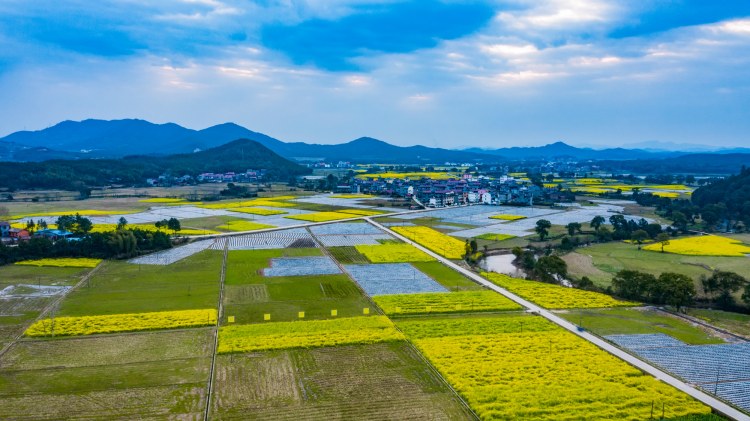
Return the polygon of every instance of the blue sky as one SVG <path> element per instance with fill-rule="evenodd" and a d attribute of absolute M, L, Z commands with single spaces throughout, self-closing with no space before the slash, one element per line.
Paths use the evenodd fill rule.
<path fill-rule="evenodd" d="M 600 1 L 596 0 L 403 1 L 326 0 L 160 0 L 40 1 L 3 0 L 0 9 L 0 136 L 22 129 L 40 129 L 64 120 L 138 118 L 199 128 L 230 121 L 287 141 L 336 143 L 367 135 L 403 145 L 418 144 L 444 147 L 538 145 L 561 140 L 577 145 L 610 146 L 664 142 L 726 146 L 750 146 L 750 5 L 749 1 L 663 0 Z"/>

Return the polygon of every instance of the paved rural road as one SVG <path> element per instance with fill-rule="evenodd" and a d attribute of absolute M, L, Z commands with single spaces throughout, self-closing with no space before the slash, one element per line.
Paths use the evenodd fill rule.
<path fill-rule="evenodd" d="M 446 265 L 475 281 L 501 294 L 532 311 L 536 312 L 552 322 L 590 342 L 602 349 L 662 381 L 684 392 L 726 416 L 737 421 L 750 421 L 750 416 L 745 414 L 721 401 L 697 389 L 661 370 L 639 359 L 590 333 L 578 331 L 577 326 L 549 311 L 506 290 L 492 283 L 479 275 L 464 268 L 378 223 L 367 217 L 363 218 L 373 225 L 414 246 Z"/>

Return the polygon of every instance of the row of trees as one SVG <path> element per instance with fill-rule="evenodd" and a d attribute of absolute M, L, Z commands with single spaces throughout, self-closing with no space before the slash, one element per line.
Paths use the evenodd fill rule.
<path fill-rule="evenodd" d="M 696 294 L 694 280 L 683 274 L 668 272 L 663 273 L 657 277 L 648 273 L 632 270 L 622 270 L 616 274 L 612 281 L 612 288 L 614 293 L 623 298 L 656 304 L 665 304 L 673 306 L 679 310 L 682 307 L 692 304 Z M 744 287 L 742 299 L 746 304 L 750 305 L 750 283 L 744 278 L 736 273 L 723 271 L 716 271 L 710 277 L 702 276 L 700 280 L 704 293 L 710 304 L 714 304 L 725 310 L 732 310 L 735 304 L 733 295 Z"/>
<path fill-rule="evenodd" d="M 172 244 L 169 234 L 159 231 L 155 232 L 138 229 L 129 229 L 102 233 L 91 233 L 77 241 L 58 241 L 54 242 L 48 239 L 36 237 L 12 247 L 0 243 L 0 265 L 9 264 L 20 261 L 45 258 L 68 257 L 117 258 L 127 258 L 150 252 L 171 248 Z"/>

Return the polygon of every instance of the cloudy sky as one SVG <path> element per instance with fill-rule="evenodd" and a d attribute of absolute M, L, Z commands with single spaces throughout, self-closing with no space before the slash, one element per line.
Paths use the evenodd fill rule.
<path fill-rule="evenodd" d="M 750 146 L 750 0 L 509 0 L 505 1 L 227 0 L 1 0 L 0 5 L 0 136 L 19 130 L 39 130 L 63 120 L 139 118 L 159 123 L 174 122 L 195 129 L 231 121 L 286 141 L 336 143 L 367 135 L 403 145 L 418 144 L 441 147 L 538 145 L 561 140 L 577 145 L 615 146 L 667 142 L 729 146 Z"/>

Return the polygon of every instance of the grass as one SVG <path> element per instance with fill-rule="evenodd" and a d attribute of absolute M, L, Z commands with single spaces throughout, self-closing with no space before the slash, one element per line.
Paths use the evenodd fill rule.
<path fill-rule="evenodd" d="M 218 297 L 220 271 L 223 252 L 207 250 L 167 266 L 155 265 L 137 265 L 119 261 L 107 261 L 91 279 L 63 300 L 58 316 L 75 316 L 132 313 L 209 308 L 216 308 Z"/>
<path fill-rule="evenodd" d="M 592 246 L 573 252 L 585 256 L 590 256 L 591 265 L 587 263 L 585 259 L 576 258 L 571 265 L 570 254 L 564 258 L 569 264 L 569 273 L 576 277 L 587 276 L 600 286 L 610 285 L 612 276 L 622 269 L 636 270 L 658 275 L 664 272 L 676 272 L 689 276 L 697 281 L 700 275 L 710 275 L 713 270 L 719 270 L 735 272 L 750 279 L 750 266 L 746 258 L 715 256 L 693 256 L 652 252 L 638 250 L 636 246 L 620 242 L 612 242 Z"/>
<path fill-rule="evenodd" d="M 430 262 L 418 262 L 411 264 L 414 266 L 420 271 L 429 276 L 442 285 L 447 289 L 451 291 L 459 291 L 482 290 L 483 287 L 465 277 L 456 271 L 436 261 Z"/>
<path fill-rule="evenodd" d="M 288 420 L 309 419 L 332 420 L 344 419 L 355 420 L 375 419 L 382 420 L 410 419 L 423 420 L 467 420 L 472 418 L 439 376 L 423 360 L 419 354 L 403 341 L 376 344 L 273 351 L 263 353 L 218 355 L 216 363 L 215 397 L 211 411 L 211 419 L 271 419 Z"/>
<path fill-rule="evenodd" d="M 233 221 L 229 221 L 225 224 L 217 226 L 217 229 L 229 231 L 249 231 L 262 229 L 269 228 L 275 228 L 271 225 L 263 224 L 245 220 L 235 220 Z"/>
<path fill-rule="evenodd" d="M 40 267 L 32 266 L 4 265 L 0 270 L 3 274 L 0 277 L 0 289 L 8 285 L 29 284 L 71 286 L 78 282 L 91 269 L 83 268 L 61 267 Z"/>
<path fill-rule="evenodd" d="M 558 315 L 575 324 L 581 324 L 588 330 L 601 336 L 620 334 L 644 334 L 663 333 L 669 335 L 689 344 L 693 345 L 723 343 L 721 339 L 709 335 L 699 328 L 684 321 L 657 311 L 642 309 L 601 309 L 597 310 L 572 310 Z"/>
<path fill-rule="evenodd" d="M 359 252 L 355 246 L 338 246 L 328 248 L 329 253 L 341 264 L 367 264 L 371 262 L 363 255 Z"/>
<path fill-rule="evenodd" d="M 736 334 L 750 338 L 750 315 L 746 314 L 735 313 L 716 310 L 704 309 L 688 309 L 688 314 L 723 329 L 727 330 Z"/>
<path fill-rule="evenodd" d="M 210 353 L 213 345 L 211 331 L 206 328 L 187 331 L 121 335 L 48 341 L 25 341 L 15 344 L 4 357 L 0 365 L 0 419 L 52 419 L 91 418 L 93 413 L 98 418 L 122 419 L 165 418 L 198 418 L 205 405 L 205 389 L 211 360 Z"/>
<path fill-rule="evenodd" d="M 261 270 L 269 266 L 269 260 L 273 258 L 292 255 L 301 256 L 322 255 L 320 249 L 275 249 L 269 250 L 234 251 L 229 252 L 226 280 L 224 317 L 222 323 L 226 324 L 226 316 L 234 316 L 237 324 L 264 322 L 264 314 L 271 314 L 271 321 L 290 321 L 299 320 L 299 312 L 304 312 L 306 320 L 331 319 L 331 310 L 337 310 L 337 317 L 350 317 L 362 315 L 364 308 L 370 308 L 371 313 L 375 311 L 355 283 L 344 274 L 334 275 L 273 277 L 262 277 Z"/>
<path fill-rule="evenodd" d="M 476 237 L 477 239 L 493 241 L 502 241 L 510 239 L 517 237 L 516 236 L 508 234 L 492 233 L 485 233 L 487 234 L 483 234 Z"/>

